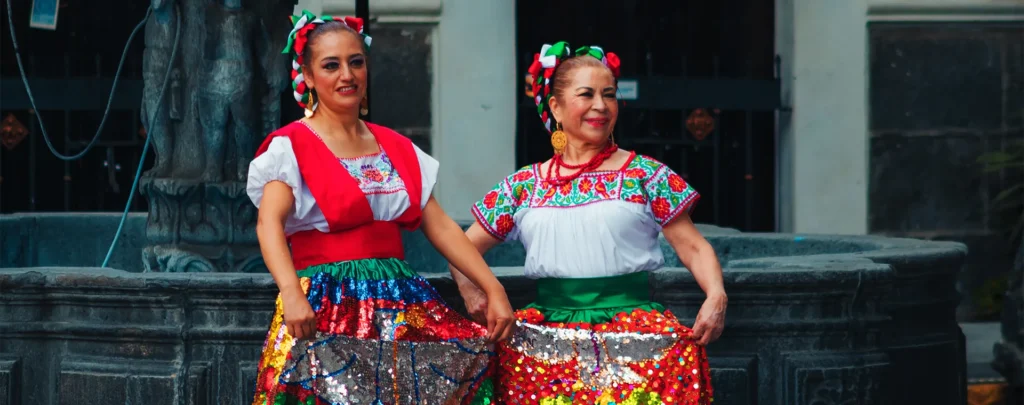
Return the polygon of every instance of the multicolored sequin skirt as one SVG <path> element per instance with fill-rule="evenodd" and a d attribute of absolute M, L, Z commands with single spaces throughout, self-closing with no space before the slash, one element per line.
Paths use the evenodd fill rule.
<path fill-rule="evenodd" d="M 516 312 L 519 326 L 512 338 L 498 347 L 500 368 L 497 372 L 497 402 L 503 404 L 573 405 L 578 404 L 622 405 L 711 404 L 713 394 L 705 348 L 694 343 L 690 336 L 693 332 L 662 306 L 650 301 L 647 272 L 623 276 L 585 279 L 538 279 L 538 301 Z"/>
<path fill-rule="evenodd" d="M 317 332 L 314 338 L 298 341 L 290 336 L 284 323 L 282 302 L 279 298 L 260 361 L 254 405 L 389 404 L 489 404 L 493 397 L 492 364 L 496 358 L 492 346 L 485 343 L 485 328 L 466 319 L 445 304 L 436 290 L 400 259 L 367 259 L 314 266 L 297 273 L 317 318 Z"/>

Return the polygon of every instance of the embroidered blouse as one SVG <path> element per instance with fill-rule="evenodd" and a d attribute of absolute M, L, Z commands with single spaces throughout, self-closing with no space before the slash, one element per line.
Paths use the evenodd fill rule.
<path fill-rule="evenodd" d="M 291 186 L 295 201 L 293 209 L 285 224 L 286 236 L 297 232 L 314 229 L 323 232 L 329 232 L 328 222 L 316 202 L 308 186 L 304 183 L 290 139 L 286 137 L 278 137 L 271 140 L 267 151 L 255 158 L 250 164 L 246 192 L 257 208 L 263 195 L 263 187 L 271 181 L 277 180 Z M 405 183 L 398 174 L 383 147 L 379 147 L 379 152 L 353 158 L 338 159 L 338 161 L 357 182 L 360 189 L 365 193 L 376 221 L 393 221 L 403 214 L 410 205 L 410 200 Z M 439 162 L 413 144 L 418 161 L 423 189 L 419 203 L 421 210 L 427 203 L 436 182 Z M 307 128 L 315 134 L 311 127 L 302 123 Z"/>
<path fill-rule="evenodd" d="M 539 163 L 519 169 L 497 185 L 472 207 L 472 212 L 480 224 L 492 235 L 501 240 L 519 240 L 526 249 L 525 275 L 531 278 L 582 278 L 616 276 L 635 272 L 656 270 L 664 265 L 664 258 L 658 238 L 661 229 L 684 212 L 689 213 L 699 199 L 699 194 L 681 177 L 661 162 L 647 156 L 632 155 L 620 170 L 588 172 L 564 186 L 552 187 L 542 180 L 543 174 Z"/>

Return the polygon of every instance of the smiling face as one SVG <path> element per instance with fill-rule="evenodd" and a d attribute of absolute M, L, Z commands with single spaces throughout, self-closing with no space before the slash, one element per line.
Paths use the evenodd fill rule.
<path fill-rule="evenodd" d="M 609 140 L 614 129 L 618 113 L 618 106 L 616 98 L 617 87 L 612 72 L 596 59 L 588 57 L 576 57 L 566 61 L 555 74 L 554 87 L 550 107 L 555 120 L 562 124 L 562 129 L 570 139 L 581 143 L 593 145 L 602 145 Z"/>
<path fill-rule="evenodd" d="M 326 108 L 338 113 L 350 113 L 357 114 L 360 104 L 366 93 L 366 85 L 368 73 L 366 56 L 362 40 L 358 34 L 348 29 L 338 22 L 329 22 L 311 32 L 304 55 L 306 55 L 304 77 L 307 88 L 315 89 L 319 108 Z"/>

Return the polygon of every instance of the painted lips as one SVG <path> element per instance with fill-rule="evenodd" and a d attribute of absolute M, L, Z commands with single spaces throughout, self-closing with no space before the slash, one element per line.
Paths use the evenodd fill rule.
<path fill-rule="evenodd" d="M 357 86 L 346 86 L 337 90 L 339 94 L 344 95 L 350 95 L 355 94 L 356 90 L 357 90 Z"/>

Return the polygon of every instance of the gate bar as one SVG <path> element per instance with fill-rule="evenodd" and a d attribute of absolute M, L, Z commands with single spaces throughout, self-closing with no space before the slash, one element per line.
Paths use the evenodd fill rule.
<path fill-rule="evenodd" d="M 364 34 L 369 35 L 371 34 L 369 12 L 369 0 L 356 0 L 355 5 L 355 13 L 357 18 L 361 18 L 364 23 L 363 28 Z M 371 108 L 372 100 L 370 96 L 370 76 L 368 73 L 366 81 L 366 90 L 367 108 L 368 112 L 365 118 L 368 121 L 372 121 L 371 116 L 373 109 Z"/>
<path fill-rule="evenodd" d="M 712 78 L 704 79 L 661 76 L 651 77 L 622 77 L 618 82 L 633 81 L 637 83 L 637 100 L 629 100 L 623 108 L 630 108 L 656 110 L 684 110 L 698 108 L 715 108 L 726 110 L 774 111 L 781 107 L 781 81 L 777 79 L 746 79 Z"/>

